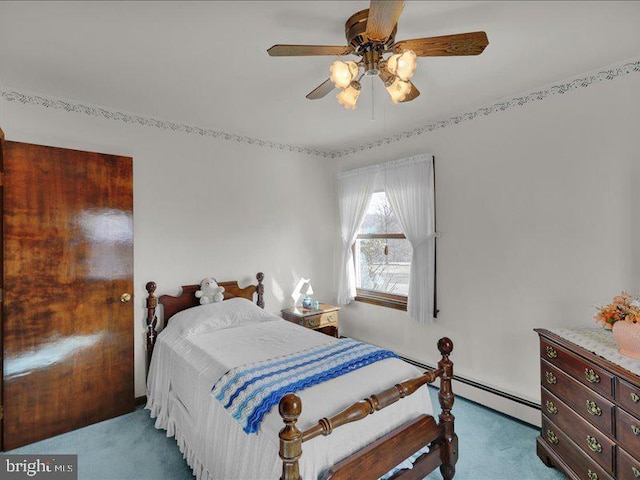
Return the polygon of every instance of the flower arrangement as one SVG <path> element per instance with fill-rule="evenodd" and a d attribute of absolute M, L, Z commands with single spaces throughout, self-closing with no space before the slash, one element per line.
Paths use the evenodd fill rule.
<path fill-rule="evenodd" d="M 596 321 L 603 324 L 604 328 L 611 329 L 616 322 L 623 321 L 631 323 L 640 324 L 640 298 L 634 297 L 623 291 L 620 295 L 614 296 L 610 304 L 600 307 L 596 307 L 598 311 L 594 317 Z"/>

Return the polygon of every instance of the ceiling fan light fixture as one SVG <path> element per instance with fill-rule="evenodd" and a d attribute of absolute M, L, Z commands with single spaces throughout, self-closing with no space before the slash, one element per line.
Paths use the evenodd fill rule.
<path fill-rule="evenodd" d="M 386 85 L 386 89 L 390 95 L 393 103 L 396 104 L 403 101 L 407 96 L 411 90 L 411 83 L 406 81 L 401 80 L 399 77 L 395 77 L 395 79 L 390 85 Z"/>
<path fill-rule="evenodd" d="M 400 54 L 393 54 L 387 61 L 387 67 L 390 72 L 398 77 L 405 82 L 411 79 L 417 66 L 417 56 L 415 52 L 411 50 L 406 50 Z"/>
<path fill-rule="evenodd" d="M 357 101 L 359 97 L 361 90 L 361 85 L 359 81 L 352 81 L 349 86 L 343 89 L 337 96 L 338 102 L 342 105 L 347 109 L 355 110 Z"/>
<path fill-rule="evenodd" d="M 420 91 L 412 81 L 417 65 L 417 57 L 452 57 L 478 55 L 482 53 L 489 42 L 486 32 L 480 31 L 396 41 L 399 19 L 404 7 L 404 0 L 369 0 L 369 8 L 357 12 L 348 19 L 345 25 L 345 34 L 347 42 L 346 46 L 322 45 L 276 44 L 267 50 L 268 55 L 277 57 L 328 56 L 343 58 L 347 55 L 354 55 L 360 57 L 357 61 L 334 61 L 330 67 L 330 77 L 305 96 L 310 100 L 316 100 L 324 97 L 337 88 L 341 90 L 337 97 L 340 103 L 348 109 L 354 109 L 360 92 L 360 81 L 364 75 L 379 76 L 394 103 L 411 102 L 421 95 Z"/>
<path fill-rule="evenodd" d="M 330 68 L 330 79 L 336 87 L 344 89 L 349 87 L 352 81 L 358 73 L 358 65 L 352 61 L 345 62 L 338 60 L 333 62 Z"/>

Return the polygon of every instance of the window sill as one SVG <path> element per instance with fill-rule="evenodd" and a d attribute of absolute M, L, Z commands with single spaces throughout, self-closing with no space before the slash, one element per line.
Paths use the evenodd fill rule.
<path fill-rule="evenodd" d="M 358 293 L 356 297 L 355 296 L 355 301 L 381 306 L 398 310 L 407 311 L 407 305 L 406 300 L 386 298 L 383 297 Z"/>

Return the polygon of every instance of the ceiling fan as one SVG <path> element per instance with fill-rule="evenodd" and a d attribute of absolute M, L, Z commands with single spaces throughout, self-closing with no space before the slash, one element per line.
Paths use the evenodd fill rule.
<path fill-rule="evenodd" d="M 344 28 L 348 46 L 300 45 L 277 44 L 266 50 L 270 56 L 316 56 L 320 55 L 337 56 L 355 55 L 361 58 L 357 61 L 336 61 L 331 65 L 329 78 L 308 94 L 306 98 L 314 100 L 325 96 L 336 88 L 342 89 L 337 97 L 340 104 L 349 109 L 355 109 L 361 88 L 360 80 L 365 75 L 377 75 L 384 84 L 394 103 L 407 102 L 416 98 L 421 93 L 410 80 L 417 65 L 416 57 L 479 55 L 489 43 L 486 33 L 482 31 L 409 40 L 395 41 L 398 20 L 404 7 L 404 1 L 390 0 L 371 0 L 369 8 L 356 13 L 347 20 Z"/>

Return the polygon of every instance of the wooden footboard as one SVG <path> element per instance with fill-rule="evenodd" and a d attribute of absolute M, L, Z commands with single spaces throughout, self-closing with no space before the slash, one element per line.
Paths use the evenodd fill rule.
<path fill-rule="evenodd" d="M 361 419 L 380 410 L 413 393 L 424 384 L 432 383 L 440 376 L 439 402 L 442 409 L 437 424 L 433 416 L 423 415 L 399 427 L 373 443 L 349 456 L 331 468 L 329 478 L 333 480 L 354 479 L 377 479 L 426 445 L 430 450 L 415 461 L 413 469 L 399 471 L 393 479 L 420 479 L 439 466 L 444 480 L 453 479 L 458 455 L 458 440 L 454 430 L 454 417 L 451 412 L 454 400 L 451 384 L 453 376 L 453 363 L 449 358 L 454 343 L 446 337 L 439 340 L 438 348 L 442 356 L 437 369 L 401 383 L 352 405 L 333 417 L 320 419 L 316 425 L 302 432 L 295 426 L 303 407 L 300 398 L 294 394 L 287 394 L 280 400 L 279 411 L 285 425 L 280 432 L 280 456 L 283 462 L 282 480 L 300 480 L 298 461 L 302 454 L 302 443 L 320 435 L 329 435 L 338 427 Z"/>

